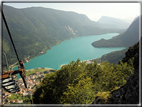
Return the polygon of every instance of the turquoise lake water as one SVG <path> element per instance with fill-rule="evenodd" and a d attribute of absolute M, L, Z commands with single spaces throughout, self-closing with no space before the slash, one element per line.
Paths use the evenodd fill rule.
<path fill-rule="evenodd" d="M 105 54 L 115 51 L 121 50 L 126 48 L 127 47 L 122 47 L 104 48 L 96 48 L 91 45 L 92 42 L 97 41 L 103 38 L 106 39 L 111 39 L 113 37 L 118 35 L 120 33 L 107 33 L 109 34 L 95 35 L 91 35 L 87 36 L 79 37 L 72 39 L 64 41 L 57 45 L 52 47 L 51 49 L 47 51 L 47 53 L 41 55 L 33 59 L 26 63 L 25 64 L 25 69 L 27 70 L 36 68 L 40 68 L 42 67 L 47 68 L 60 69 L 60 65 L 65 64 L 67 64 L 73 60 L 75 61 L 79 58 L 82 62 L 82 60 L 86 60 L 98 58 Z M 18 69 L 18 67 L 15 67 L 14 70 Z"/>

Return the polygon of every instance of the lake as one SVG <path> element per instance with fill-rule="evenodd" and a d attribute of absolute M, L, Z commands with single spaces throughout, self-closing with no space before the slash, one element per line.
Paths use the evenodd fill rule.
<path fill-rule="evenodd" d="M 92 46 L 91 43 L 95 41 L 97 41 L 103 38 L 106 39 L 110 39 L 115 36 L 119 35 L 119 33 L 109 33 L 105 34 L 97 35 L 92 35 L 80 37 L 74 38 L 75 39 L 66 40 L 57 45 L 52 47 L 51 49 L 47 51 L 47 53 L 41 55 L 33 59 L 26 63 L 25 64 L 25 69 L 27 70 L 31 69 L 44 67 L 45 68 L 60 69 L 60 65 L 65 64 L 67 64 L 73 60 L 75 61 L 79 58 L 82 62 L 82 60 L 86 60 L 98 58 L 105 54 L 115 51 L 121 50 L 126 48 L 127 47 L 122 47 L 104 48 L 97 48 Z M 15 67 L 14 70 L 18 69 L 18 67 Z"/>

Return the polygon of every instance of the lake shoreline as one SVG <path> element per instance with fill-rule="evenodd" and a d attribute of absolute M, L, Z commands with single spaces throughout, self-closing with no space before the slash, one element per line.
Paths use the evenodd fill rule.
<path fill-rule="evenodd" d="M 43 68 L 37 68 L 25 70 L 26 72 L 26 76 L 32 75 L 37 72 L 41 73 L 39 72 L 46 72 L 44 71 L 51 72 L 55 72 L 56 70 L 51 68 L 47 68 L 43 67 L 45 68 L 41 67 Z M 20 74 L 17 74 L 19 80 L 20 78 L 21 80 L 21 78 Z"/>
<path fill-rule="evenodd" d="M 45 67 L 53 69 L 60 69 L 63 64 L 67 64 L 71 61 L 75 61 L 79 58 L 81 60 L 87 61 L 87 63 L 92 62 L 94 62 L 95 59 L 100 58 L 101 58 L 102 55 L 115 51 L 117 51 L 122 49 L 125 47 L 111 48 L 94 48 L 91 44 L 95 39 L 96 41 L 102 38 L 109 39 L 115 36 L 116 36 L 117 33 L 107 33 L 109 34 L 97 35 L 92 35 L 88 36 L 80 37 L 62 42 L 55 46 L 54 46 L 43 54 L 31 59 L 29 57 L 30 61 L 26 63 L 25 62 L 25 66 L 26 70 L 35 69 L 36 67 L 43 68 Z M 17 69 L 17 67 L 13 69 Z"/>
<path fill-rule="evenodd" d="M 52 70 L 56 70 L 52 68 L 48 68 L 44 67 L 45 68 L 40 67 L 42 68 L 36 68 L 25 70 L 28 71 L 33 70 L 37 69 L 37 70 L 41 69 Z"/>

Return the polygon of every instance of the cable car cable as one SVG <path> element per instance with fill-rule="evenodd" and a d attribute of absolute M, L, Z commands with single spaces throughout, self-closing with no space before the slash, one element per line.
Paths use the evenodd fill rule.
<path fill-rule="evenodd" d="M 6 21 L 2 8 L 1 7 L 2 18 L 4 22 L 9 35 L 11 41 L 15 52 L 17 57 L 18 61 L 20 61 L 15 47 L 11 34 Z"/>

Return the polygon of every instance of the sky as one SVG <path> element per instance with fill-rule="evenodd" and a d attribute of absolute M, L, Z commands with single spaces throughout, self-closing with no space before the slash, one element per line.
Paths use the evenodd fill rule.
<path fill-rule="evenodd" d="M 14 2 L 9 3 L 5 3 L 3 4 L 8 5 L 17 8 L 37 7 L 42 7 L 55 9 L 59 10 L 68 11 L 72 11 L 76 12 L 80 14 L 84 14 L 90 19 L 94 21 L 98 21 L 101 17 L 102 16 L 107 16 L 122 19 L 124 19 L 128 21 L 130 20 L 131 21 L 136 17 L 140 15 L 140 4 L 139 2 L 135 3 L 123 3 L 125 2 L 119 3 L 110 3 L 111 1 L 108 3 L 85 3 L 81 2 L 75 3 L 43 3 L 39 1 L 36 1 L 39 3 L 14 3 Z M 18 0 L 14 0 L 15 1 L 19 2 Z M 91 1 L 96 1 L 94 0 L 88 0 Z M 49 0 L 44 0 L 45 1 L 49 1 Z M 7 0 L 9 1 L 13 1 L 11 0 Z M 51 1 L 55 1 L 54 0 L 50 0 Z M 138 1 L 140 0 L 136 0 L 134 1 Z M 113 0 L 112 0 L 112 2 L 115 1 Z M 56 0 L 56 1 L 60 1 L 58 0 Z M 66 0 L 61 0 L 64 1 Z M 74 0 L 69 0 L 72 1 Z M 121 1 L 121 0 L 117 0 L 120 1 Z M 130 1 L 132 0 L 127 0 Z M 23 0 L 25 1 L 27 0 Z M 33 0 L 35 1 L 37 0 Z M 82 1 L 84 0 L 80 0 Z"/>

